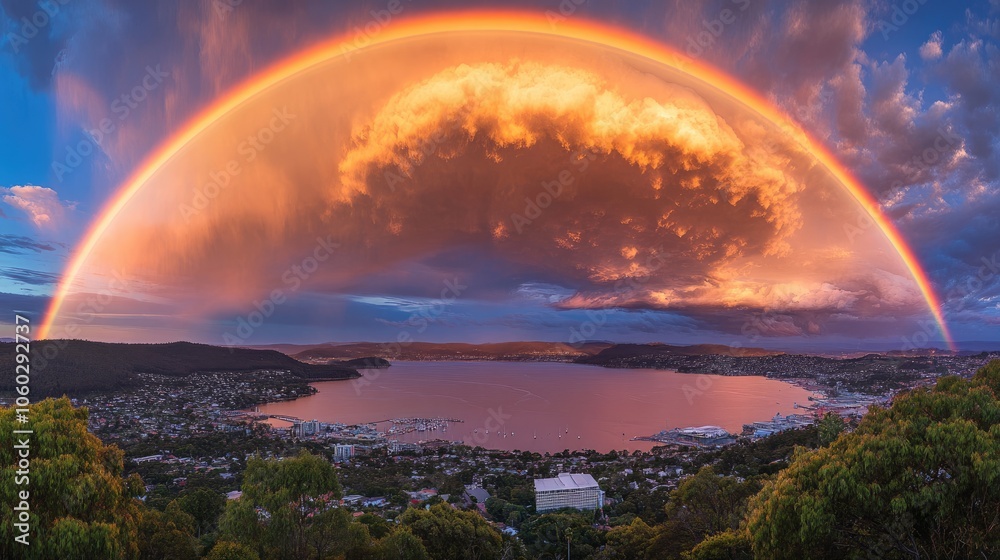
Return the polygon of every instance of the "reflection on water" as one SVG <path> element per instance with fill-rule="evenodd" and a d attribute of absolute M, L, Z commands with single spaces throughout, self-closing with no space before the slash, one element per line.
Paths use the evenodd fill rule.
<path fill-rule="evenodd" d="M 397 438 L 404 442 L 439 438 L 491 448 L 557 452 L 566 449 L 593 449 L 604 452 L 613 449 L 650 449 L 653 443 L 629 440 L 633 436 L 650 435 L 666 428 L 707 425 L 716 425 L 737 433 L 745 423 L 769 419 L 776 413 L 794 413 L 794 403 L 806 404 L 810 392 L 784 382 L 758 377 L 735 377 L 683 374 L 672 371 L 643 369 L 610 369 L 575 364 L 510 362 L 395 362 L 390 369 L 369 371 L 363 380 L 315 383 L 319 393 L 293 401 L 261 405 L 262 413 L 353 424 L 408 417 L 443 417 L 460 419 L 465 422 L 450 424 L 447 430 L 412 432 Z"/>

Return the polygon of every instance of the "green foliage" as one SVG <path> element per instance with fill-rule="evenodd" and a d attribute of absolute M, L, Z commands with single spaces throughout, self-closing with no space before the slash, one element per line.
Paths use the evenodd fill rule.
<path fill-rule="evenodd" d="M 508 473 L 494 474 L 488 478 L 489 484 L 492 488 L 492 496 L 505 500 L 514 504 L 527 507 L 534 505 L 534 489 L 533 485 L 530 481 L 526 481 L 524 477 Z"/>
<path fill-rule="evenodd" d="M 171 501 L 164 512 L 148 509 L 143 510 L 139 527 L 139 560 L 192 560 L 197 558 L 196 542 L 193 536 L 195 522 L 192 516 L 182 511 L 177 501 Z"/>
<path fill-rule="evenodd" d="M 820 446 L 826 446 L 835 441 L 844 430 L 844 420 L 837 414 L 830 412 L 823 417 L 818 424 L 818 437 Z"/>
<path fill-rule="evenodd" d="M 343 482 L 351 488 L 352 492 L 368 496 L 385 496 L 395 505 L 406 505 L 409 501 L 409 495 L 402 491 L 401 488 L 406 488 L 410 482 L 410 466 L 403 462 L 388 461 L 377 468 L 358 462 L 354 462 L 342 465 L 340 471 Z"/>
<path fill-rule="evenodd" d="M 369 513 L 365 513 L 365 514 L 357 518 L 356 522 L 366 525 L 371 536 L 376 539 L 380 539 L 385 537 L 392 531 L 392 527 L 383 517 Z"/>
<path fill-rule="evenodd" d="M 486 501 L 485 506 L 488 514 L 496 521 L 510 525 L 516 528 L 520 527 L 522 521 L 529 517 L 529 511 L 523 506 L 513 504 L 505 500 L 491 496 Z"/>
<path fill-rule="evenodd" d="M 561 511 L 536 516 L 523 524 L 520 535 L 530 556 L 537 557 L 544 555 L 558 557 L 565 555 L 568 544 L 573 558 L 588 558 L 599 548 L 604 545 L 604 533 L 593 527 L 593 513 L 570 510 L 559 510 Z"/>
<path fill-rule="evenodd" d="M 993 361 L 968 381 L 953 377 L 941 378 L 933 389 L 919 389 L 898 397 L 890 408 L 874 410 L 865 415 L 855 432 L 841 436 L 829 446 L 800 456 L 756 497 L 747 524 L 755 555 L 770 558 L 1000 558 L 1000 533 L 995 529 L 1000 509 L 1000 361 Z"/>
<path fill-rule="evenodd" d="M 205 558 L 208 560 L 260 560 L 256 552 L 241 544 L 229 541 L 224 541 L 216 544 Z"/>
<path fill-rule="evenodd" d="M 811 426 L 806 428 L 789 430 L 758 440 L 747 442 L 741 441 L 717 451 L 698 454 L 694 462 L 700 466 L 707 464 L 714 464 L 715 471 L 721 474 L 734 475 L 746 478 L 762 475 L 772 475 L 787 467 L 787 459 L 797 447 L 815 448 L 819 440 L 817 427 Z"/>
<path fill-rule="evenodd" d="M 643 560 L 649 558 L 650 547 L 657 533 L 656 529 L 648 525 L 640 518 L 636 518 L 628 525 L 623 525 L 612 529 L 606 534 L 607 545 L 605 557 L 608 560 Z"/>
<path fill-rule="evenodd" d="M 216 525 L 219 517 L 223 512 L 227 498 L 218 492 L 205 488 L 198 488 L 184 494 L 179 500 L 180 509 L 192 516 L 195 529 L 196 536 L 200 537 L 205 533 L 212 531 Z"/>
<path fill-rule="evenodd" d="M 457 477 L 444 474 L 440 472 L 430 474 L 428 486 L 437 488 L 440 494 L 448 494 L 454 496 L 461 496 L 465 489 L 461 480 Z"/>
<path fill-rule="evenodd" d="M 245 456 L 257 450 L 270 451 L 280 456 L 288 455 L 290 450 L 307 447 L 305 442 L 297 442 L 293 444 L 286 439 L 275 439 L 261 424 L 253 424 L 251 434 L 214 432 L 192 434 L 182 439 L 171 438 L 159 435 L 151 436 L 138 443 L 130 444 L 128 448 L 128 457 L 135 457 L 156 454 L 163 449 L 169 449 L 177 456 L 200 458 L 208 458 L 217 457 L 222 449 L 235 456 Z M 142 474 L 143 480 L 151 484 L 169 482 L 174 476 L 168 473 L 170 466 L 155 462 L 130 466 Z M 193 472 L 189 477 L 189 485 L 209 486 L 221 491 L 222 484 L 228 484 L 213 474 L 211 479 L 207 474 L 199 480 L 199 476 Z"/>
<path fill-rule="evenodd" d="M 668 519 L 676 523 L 677 527 L 697 542 L 706 536 L 739 527 L 744 515 L 748 500 L 761 489 L 761 483 L 756 480 L 740 481 L 734 477 L 718 477 L 711 467 L 703 467 L 696 475 L 686 478 L 672 494 L 666 508 Z"/>
<path fill-rule="evenodd" d="M 703 467 L 696 474 L 685 479 L 671 494 L 665 509 L 666 521 L 654 527 L 654 532 L 639 558 L 655 559 L 668 558 L 681 558 L 682 554 L 691 550 L 708 537 L 737 529 L 741 524 L 749 501 L 761 488 L 761 482 L 757 479 L 741 480 L 735 477 L 717 475 L 712 467 Z"/>
<path fill-rule="evenodd" d="M 501 534 L 492 527 L 479 515 L 473 512 L 457 510 L 444 503 L 433 506 L 429 509 L 415 508 L 408 509 L 401 517 L 402 524 L 421 540 L 432 560 L 487 560 L 500 558 Z"/>
<path fill-rule="evenodd" d="M 325 459 L 303 451 L 299 456 L 282 460 L 251 459 L 244 474 L 241 499 L 228 503 L 221 525 L 222 535 L 252 547 L 262 559 L 299 559 L 322 558 L 337 544 L 346 540 L 350 521 L 349 514 L 337 505 L 341 496 L 341 488 L 332 465 Z"/>
<path fill-rule="evenodd" d="M 430 558 L 421 540 L 407 529 L 403 528 L 395 531 L 378 542 L 375 557 L 379 560 L 427 560 Z"/>
<path fill-rule="evenodd" d="M 615 514 L 619 516 L 632 515 L 642 518 L 646 523 L 655 524 L 667 521 L 663 505 L 668 501 L 669 491 L 665 488 L 659 488 L 651 492 L 647 491 L 631 491 L 624 497 L 623 501 L 614 508 Z"/>
<path fill-rule="evenodd" d="M 87 409 L 74 409 L 67 398 L 44 400 L 30 407 L 30 424 L 18 423 L 13 408 L 0 408 L 0 500 L 4 504 L 0 518 L 0 558 L 58 559 L 73 560 L 135 558 L 138 553 L 137 535 L 140 507 L 135 497 L 141 493 L 143 486 L 138 476 L 123 478 L 123 452 L 116 447 L 106 446 L 87 430 Z M 26 501 L 30 506 L 30 547 L 15 543 L 16 530 L 12 507 L 20 503 L 22 490 L 30 493 Z M 17 475 L 17 440 L 13 430 L 26 428 L 34 431 L 29 437 L 29 484 L 16 484 L 24 479 Z"/>
<path fill-rule="evenodd" d="M 704 540 L 691 551 L 683 554 L 685 560 L 754 560 L 750 541 L 746 533 L 738 530 L 730 530 L 712 536 Z"/>
<path fill-rule="evenodd" d="M 346 516 L 343 518 L 349 522 L 346 528 L 346 536 L 338 543 L 336 547 L 332 547 L 331 550 L 343 550 L 345 560 L 366 560 L 372 558 L 376 553 L 373 540 L 367 525 L 360 523 L 350 523 Z"/>

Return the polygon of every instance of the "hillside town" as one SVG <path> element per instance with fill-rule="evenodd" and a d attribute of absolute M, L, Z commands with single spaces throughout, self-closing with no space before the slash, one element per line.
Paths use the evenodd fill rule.
<path fill-rule="evenodd" d="M 731 434 L 715 426 L 680 428 L 641 438 L 664 445 L 649 453 L 570 451 L 552 455 L 473 448 L 448 438 L 448 428 L 462 421 L 454 418 L 397 418 L 352 425 L 294 418 L 271 418 L 256 411 L 255 405 L 309 395 L 316 390 L 303 380 L 280 371 L 262 371 L 251 374 L 219 372 L 180 377 L 139 373 L 140 382 L 129 388 L 74 399 L 75 404 L 89 408 L 90 429 L 104 440 L 121 446 L 127 453 L 129 469 L 142 474 L 149 498 L 161 499 L 181 492 L 191 477 L 208 481 L 231 498 L 238 496 L 240 474 L 250 456 L 282 456 L 298 446 L 322 453 L 337 464 L 348 493 L 343 506 L 360 511 L 376 511 L 390 516 L 406 505 L 439 500 L 470 505 L 479 488 L 497 490 L 497 483 L 520 488 L 522 506 L 528 506 L 527 492 L 536 477 L 557 476 L 561 473 L 590 473 L 601 486 L 603 505 L 611 509 L 639 489 L 650 495 L 675 488 L 681 478 L 702 461 L 697 458 L 716 448 L 736 444 L 743 445 L 784 432 L 810 429 L 824 414 L 833 412 L 850 424 L 871 405 L 888 403 L 891 395 L 878 398 L 843 391 L 802 405 L 802 413 L 765 419 L 744 426 L 742 433 Z M 486 499 L 476 499 L 479 510 L 484 508 Z M 403 434 L 419 437 L 400 441 Z"/>

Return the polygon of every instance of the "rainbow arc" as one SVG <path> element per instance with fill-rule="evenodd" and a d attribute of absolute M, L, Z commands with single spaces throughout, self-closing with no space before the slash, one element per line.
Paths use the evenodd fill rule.
<path fill-rule="evenodd" d="M 858 202 L 898 253 L 914 279 L 949 348 L 956 350 L 937 296 L 926 273 L 912 250 L 895 227 L 882 212 L 878 202 L 823 144 L 815 140 L 778 108 L 744 84 L 702 61 L 693 59 L 652 40 L 624 30 L 575 18 L 566 19 L 555 26 L 543 14 L 507 11 L 471 11 L 422 16 L 384 26 L 363 47 L 369 47 L 403 39 L 438 33 L 478 31 L 504 31 L 542 34 L 596 43 L 640 55 L 688 74 L 727 93 L 764 117 L 793 137 L 835 176 Z M 358 51 L 357 38 L 348 34 L 307 49 L 254 76 L 196 116 L 150 155 L 127 180 L 87 231 L 66 269 L 51 302 L 38 337 L 47 338 L 70 293 L 70 289 L 92 252 L 114 220 L 160 168 L 200 134 L 241 104 L 276 85 L 322 63 Z"/>

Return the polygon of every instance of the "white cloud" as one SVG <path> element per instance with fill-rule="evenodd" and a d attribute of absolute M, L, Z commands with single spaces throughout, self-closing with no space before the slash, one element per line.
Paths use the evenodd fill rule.
<path fill-rule="evenodd" d="M 4 203 L 23 212 L 35 226 L 51 228 L 62 224 L 65 220 L 67 212 L 75 209 L 75 203 L 66 203 L 60 200 L 57 192 L 49 188 L 33 185 L 26 185 L 7 188 L 0 188 Z"/>
<path fill-rule="evenodd" d="M 939 59 L 943 55 L 942 46 L 942 35 L 941 31 L 935 31 L 930 37 L 928 41 L 921 46 L 919 50 L 921 56 L 924 60 L 931 61 Z"/>

